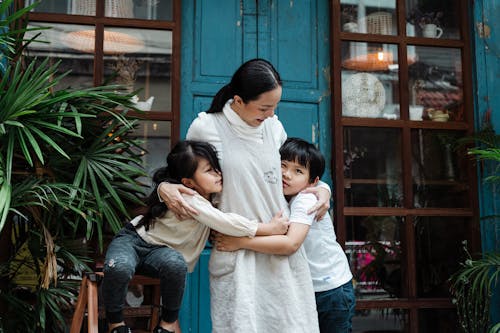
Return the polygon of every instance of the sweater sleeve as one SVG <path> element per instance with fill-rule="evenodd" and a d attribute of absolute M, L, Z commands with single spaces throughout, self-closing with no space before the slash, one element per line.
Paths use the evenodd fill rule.
<path fill-rule="evenodd" d="M 183 195 L 183 196 L 187 202 L 200 213 L 197 215 L 191 215 L 194 219 L 210 228 L 227 235 L 239 237 L 247 236 L 252 238 L 256 234 L 258 226 L 258 220 L 251 220 L 240 215 L 232 213 L 225 213 L 212 206 L 210 202 L 198 194 L 193 195 L 195 196 Z"/>

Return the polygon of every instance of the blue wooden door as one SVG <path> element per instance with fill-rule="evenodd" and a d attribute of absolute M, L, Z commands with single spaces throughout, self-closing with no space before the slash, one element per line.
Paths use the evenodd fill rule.
<path fill-rule="evenodd" d="M 264 58 L 272 62 L 280 73 L 283 81 L 283 96 L 276 113 L 283 124 L 289 136 L 298 136 L 316 144 L 326 156 L 328 167 L 323 178 L 331 184 L 330 160 L 331 156 L 331 122 L 330 118 L 329 9 L 328 0 L 295 1 L 273 0 L 194 0 L 182 2 L 181 83 L 181 137 L 183 138 L 191 122 L 199 112 L 207 110 L 212 98 L 219 89 L 230 80 L 232 74 L 244 61 L 257 57 Z M 211 332 L 207 267 L 210 248 L 203 252 L 195 271 L 190 275 L 181 313 L 181 325 L 184 332 Z"/>

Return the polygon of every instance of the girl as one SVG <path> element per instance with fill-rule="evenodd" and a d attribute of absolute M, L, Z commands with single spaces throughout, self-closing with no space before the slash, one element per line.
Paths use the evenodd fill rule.
<path fill-rule="evenodd" d="M 233 75 L 230 82 L 216 94 L 208 111 L 200 113 L 190 126 L 187 135 L 188 139 L 208 141 L 216 147 L 225 179 L 224 188 L 221 194 L 219 207 L 222 211 L 235 213 L 265 221 L 271 218 L 275 211 L 284 210 L 288 216 L 288 206 L 283 195 L 279 149 L 287 136 L 281 123 L 274 114 L 282 95 L 282 83 L 278 72 L 267 60 L 253 59 L 242 64 Z M 242 332 L 246 333 L 319 332 L 314 294 L 307 260 L 302 249 L 288 256 L 258 253 L 244 249 L 233 252 L 222 252 L 212 249 L 209 265 L 211 300 L 212 333 L 227 333 Z M 179 214 L 197 212 L 186 201 L 181 194 L 190 190 L 179 185 L 163 183 L 159 192 L 169 208 Z M 316 187 L 319 196 L 318 203 L 310 211 L 321 210 L 320 215 L 324 215 L 329 206 L 330 193 L 328 188 Z"/>
<path fill-rule="evenodd" d="M 154 331 L 156 333 L 169 333 L 176 332 L 178 314 L 184 290 L 186 271 L 192 271 L 209 236 L 210 228 L 226 234 L 251 237 L 258 235 L 282 234 L 287 231 L 288 223 L 278 212 L 269 223 L 260 223 L 256 220 L 250 220 L 235 214 L 225 214 L 213 207 L 211 203 L 212 196 L 222 190 L 222 180 L 219 163 L 214 149 L 209 143 L 192 141 L 180 141 L 167 156 L 167 166 L 157 171 L 152 179 L 157 185 L 163 181 L 181 184 L 196 191 L 193 196 L 186 196 L 185 200 L 200 213 L 187 220 L 180 221 L 159 199 L 155 189 L 146 201 L 147 205 L 144 214 L 136 217 L 119 232 L 108 247 L 105 262 L 102 289 L 107 318 L 110 324 L 110 333 L 129 333 L 130 329 L 124 324 L 122 311 L 129 281 L 136 272 L 160 278 L 162 301 L 161 321 Z"/>

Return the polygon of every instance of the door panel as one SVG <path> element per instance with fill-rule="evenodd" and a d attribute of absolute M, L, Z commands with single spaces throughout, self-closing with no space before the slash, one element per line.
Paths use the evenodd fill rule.
<path fill-rule="evenodd" d="M 328 2 L 324 0 L 298 1 L 260 0 L 223 0 L 196 0 L 182 2 L 181 125 L 181 138 L 184 138 L 190 124 L 199 112 L 207 110 L 215 93 L 230 80 L 231 76 L 241 63 L 251 58 L 260 57 L 271 61 L 280 73 L 283 81 L 283 96 L 276 113 L 290 136 L 298 136 L 315 143 L 321 150 L 327 159 L 327 170 L 323 179 L 330 183 L 330 157 L 331 137 L 330 130 L 329 47 L 329 30 Z M 195 272 L 189 275 L 187 288 L 180 317 L 183 332 L 210 332 L 208 264 L 209 248 L 203 252 Z"/>

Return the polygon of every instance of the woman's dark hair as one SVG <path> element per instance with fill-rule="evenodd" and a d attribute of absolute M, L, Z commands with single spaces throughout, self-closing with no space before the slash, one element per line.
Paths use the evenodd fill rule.
<path fill-rule="evenodd" d="M 253 59 L 246 62 L 239 67 L 233 75 L 230 83 L 221 88 L 214 97 L 207 113 L 214 113 L 221 112 L 225 103 L 236 95 L 240 96 L 244 103 L 258 99 L 259 95 L 272 90 L 282 85 L 281 79 L 279 74 L 270 62 L 263 59 Z"/>
<path fill-rule="evenodd" d="M 211 144 L 204 142 L 187 140 L 177 142 L 166 158 L 167 165 L 155 171 L 152 181 L 155 185 L 154 189 L 145 201 L 146 206 L 141 210 L 144 217 L 141 221 L 140 225 L 144 225 L 148 229 L 154 223 L 154 219 L 163 216 L 168 210 L 166 204 L 160 201 L 157 193 L 158 187 L 161 182 L 166 182 L 180 184 L 183 178 L 192 178 L 198 166 L 199 159 L 203 158 L 207 160 L 212 168 L 220 172 L 221 170 L 217 155 L 216 150 Z"/>
<path fill-rule="evenodd" d="M 281 160 L 297 162 L 309 170 L 309 182 L 313 183 L 317 176 L 319 179 L 323 175 L 325 168 L 325 159 L 319 150 L 312 144 L 300 138 L 288 138 L 283 144 L 280 149 Z"/>

